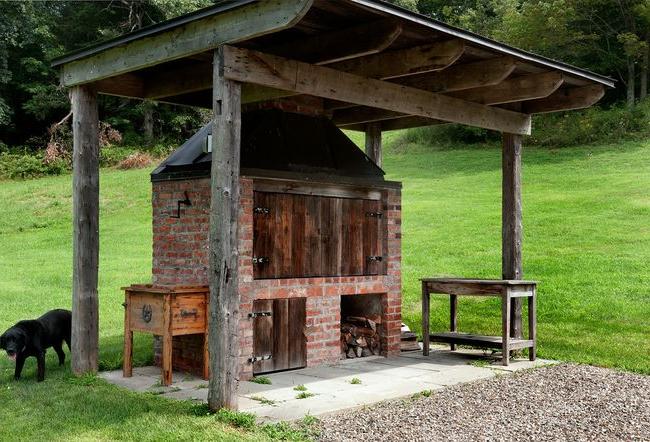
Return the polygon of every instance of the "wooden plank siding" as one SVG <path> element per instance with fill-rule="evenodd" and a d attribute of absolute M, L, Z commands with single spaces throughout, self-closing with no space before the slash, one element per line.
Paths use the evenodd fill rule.
<path fill-rule="evenodd" d="M 254 192 L 255 207 L 262 209 L 254 215 L 253 251 L 255 257 L 264 261 L 254 265 L 254 278 L 259 279 L 297 277 L 342 276 L 385 274 L 386 266 L 384 256 L 386 232 L 382 216 L 375 216 L 382 212 L 382 203 L 378 200 L 357 199 L 261 192 Z M 370 260 L 376 256 L 382 256 L 382 261 Z"/>

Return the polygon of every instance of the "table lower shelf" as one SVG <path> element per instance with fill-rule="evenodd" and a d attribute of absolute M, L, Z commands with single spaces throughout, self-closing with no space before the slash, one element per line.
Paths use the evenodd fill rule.
<path fill-rule="evenodd" d="M 436 333 L 430 334 L 430 341 L 434 342 L 452 344 L 465 345 L 484 348 L 502 349 L 502 336 L 490 336 L 456 332 L 445 332 L 443 333 Z M 508 348 L 512 350 L 527 348 L 532 348 L 534 344 L 533 340 L 517 339 L 509 339 Z"/>

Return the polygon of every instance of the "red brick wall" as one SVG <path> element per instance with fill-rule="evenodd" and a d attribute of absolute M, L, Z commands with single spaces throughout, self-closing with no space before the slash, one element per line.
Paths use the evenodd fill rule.
<path fill-rule="evenodd" d="M 381 294 L 382 311 L 382 352 L 388 356 L 399 354 L 399 345 L 401 321 L 401 191 L 391 189 L 384 192 L 384 210 L 387 222 L 387 275 L 369 276 L 277 279 L 273 280 L 254 280 L 252 259 L 253 241 L 253 179 L 242 178 L 239 220 L 239 288 L 241 299 L 240 313 L 241 379 L 249 379 L 252 375 L 252 365 L 247 362 L 253 351 L 252 325 L 248 316 L 252 309 L 253 299 L 305 297 L 307 313 L 306 326 L 308 366 L 337 362 L 340 357 L 340 295 Z M 209 179 L 201 179 L 153 183 L 153 285 L 207 285 L 209 205 Z M 201 374 L 202 336 L 186 336 L 181 339 L 174 338 L 174 368 Z M 168 215 L 176 212 L 176 201 L 185 198 L 185 190 L 192 202 L 192 207 L 181 206 L 181 218 L 172 218 Z"/>

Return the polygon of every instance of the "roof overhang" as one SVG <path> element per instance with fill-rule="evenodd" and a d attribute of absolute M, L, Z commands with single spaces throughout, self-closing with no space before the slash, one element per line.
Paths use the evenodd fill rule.
<path fill-rule="evenodd" d="M 100 93 L 211 108 L 212 66 L 213 49 L 228 44 L 245 51 L 249 57 L 266 56 L 267 63 L 291 62 L 306 63 L 314 67 L 315 75 L 327 75 L 327 68 L 380 82 L 390 89 L 396 84 L 415 94 L 419 89 L 440 105 L 470 103 L 468 108 L 476 108 L 475 104 L 500 112 L 529 114 L 587 107 L 599 100 L 607 87 L 614 87 L 614 79 L 518 49 L 377 0 L 231 0 L 55 59 L 53 65 L 61 68 L 61 84 L 69 87 L 93 82 Z M 375 103 L 324 94 L 324 109 L 340 127 L 363 129 L 368 122 L 379 122 L 384 130 L 455 121 L 447 118 L 438 119 L 436 112 L 411 113 L 408 107 L 377 107 Z M 280 89 L 277 82 L 266 82 L 254 77 L 232 78 L 244 82 L 243 102 L 255 102 L 312 93 L 312 90 Z M 476 118 L 456 122 L 473 125 Z"/>

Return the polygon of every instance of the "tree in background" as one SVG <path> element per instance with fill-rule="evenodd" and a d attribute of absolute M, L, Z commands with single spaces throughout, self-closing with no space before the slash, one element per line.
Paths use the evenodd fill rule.
<path fill-rule="evenodd" d="M 58 72 L 50 67 L 50 60 L 63 54 L 212 4 L 212 0 L 113 0 L 115 1 L 64 2 L 48 1 L 0 2 L 0 63 L 0 144 L 21 145 L 33 150 L 42 149 L 47 143 L 49 127 L 67 114 L 70 107 L 66 91 L 59 87 Z M 100 115 L 111 115 L 106 120 L 119 130 L 133 133 L 135 127 L 152 136 L 163 133 L 184 137 L 205 119 L 198 111 L 178 106 L 143 104 L 137 101 L 113 97 L 100 97 Z"/>
<path fill-rule="evenodd" d="M 637 100 L 646 98 L 648 91 L 648 77 L 650 65 L 650 0 L 396 0 L 392 3 L 448 23 L 532 52 L 567 62 L 601 73 L 618 77 L 621 83 L 615 92 L 608 94 L 610 102 L 624 98 L 631 107 Z"/>

